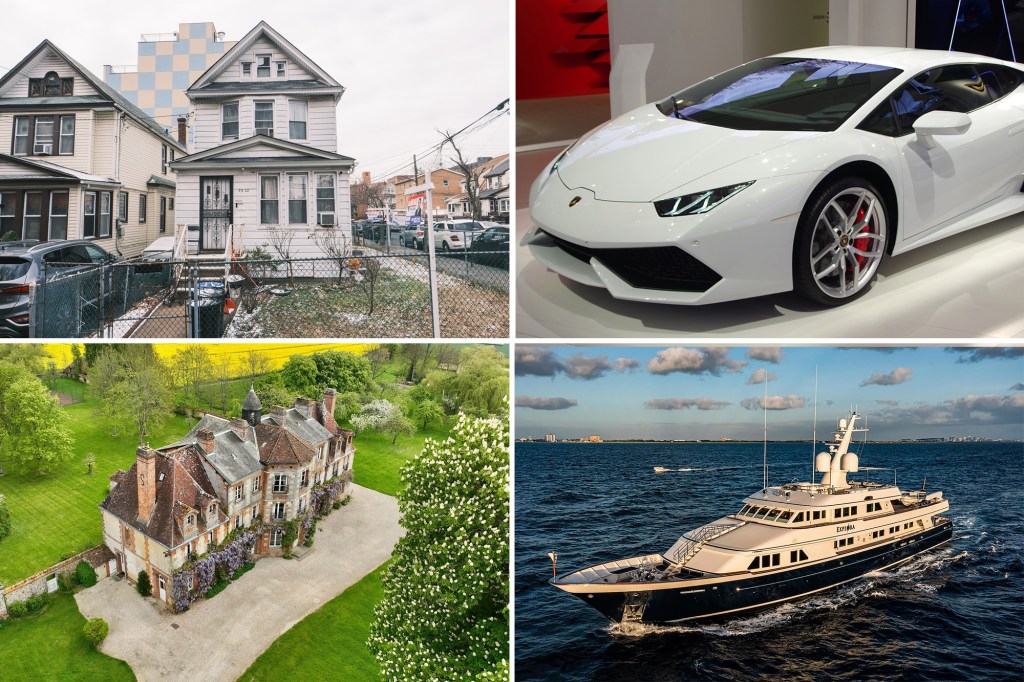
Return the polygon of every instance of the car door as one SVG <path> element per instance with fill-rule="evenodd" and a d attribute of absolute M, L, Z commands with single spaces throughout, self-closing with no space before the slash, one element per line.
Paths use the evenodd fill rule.
<path fill-rule="evenodd" d="M 1000 196 L 1006 191 L 1007 183 L 1019 176 L 1024 167 L 1024 135 L 1010 133 L 1024 122 L 1024 113 L 1004 100 L 1005 89 L 994 77 L 985 78 L 986 67 L 973 64 L 955 64 L 934 68 L 917 75 L 891 97 L 900 134 L 897 138 L 905 189 L 903 239 L 910 238 L 942 225 L 974 210 Z M 935 110 L 967 113 L 972 122 L 967 134 L 934 136 L 935 146 L 930 149 L 921 144 L 913 130 L 913 124 L 924 114 Z"/>

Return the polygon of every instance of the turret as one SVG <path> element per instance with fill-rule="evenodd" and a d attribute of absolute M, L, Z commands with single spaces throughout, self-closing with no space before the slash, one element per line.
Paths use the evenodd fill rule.
<path fill-rule="evenodd" d="M 260 423 L 262 414 L 262 407 L 261 402 L 254 390 L 252 386 L 242 405 L 242 418 L 251 425 L 255 426 Z"/>

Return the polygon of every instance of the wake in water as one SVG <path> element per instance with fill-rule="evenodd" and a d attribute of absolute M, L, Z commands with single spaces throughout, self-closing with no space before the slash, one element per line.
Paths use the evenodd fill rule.
<path fill-rule="evenodd" d="M 658 466 L 653 467 L 655 473 L 686 472 L 703 472 L 720 471 L 756 468 L 752 466 L 734 466 L 722 467 L 700 468 L 669 468 Z"/>

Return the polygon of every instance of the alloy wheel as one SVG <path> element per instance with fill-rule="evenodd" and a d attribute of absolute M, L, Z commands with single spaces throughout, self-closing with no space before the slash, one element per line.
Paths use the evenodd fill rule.
<path fill-rule="evenodd" d="M 850 187 L 839 192 L 825 205 L 814 224 L 809 255 L 811 272 L 818 288 L 826 295 L 838 299 L 849 298 L 865 288 L 871 281 L 884 254 L 886 241 L 886 221 L 881 199 L 871 190 L 861 187 Z"/>

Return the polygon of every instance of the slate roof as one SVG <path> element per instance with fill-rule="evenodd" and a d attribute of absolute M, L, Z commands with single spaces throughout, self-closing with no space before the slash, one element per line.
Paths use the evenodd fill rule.
<path fill-rule="evenodd" d="M 258 395 L 255 393 L 254 388 L 251 388 L 242 404 L 242 410 L 261 410 L 262 406 Z"/>
<path fill-rule="evenodd" d="M 189 445 L 180 447 L 172 447 L 156 452 L 156 501 L 148 524 L 142 522 L 138 515 L 137 462 L 132 465 L 127 472 L 119 471 L 110 479 L 117 484 L 99 506 L 168 548 L 175 548 L 187 539 L 179 520 L 186 511 L 203 512 L 209 503 L 218 500 L 196 446 Z M 190 538 L 197 532 L 206 532 L 205 513 L 197 513 L 197 528 L 188 534 Z M 208 527 L 213 527 L 224 521 L 223 513 L 218 505 L 217 518 Z"/>
<path fill-rule="evenodd" d="M 280 426 L 293 433 L 303 440 L 313 445 L 318 445 L 330 439 L 332 435 L 330 431 L 314 419 L 310 419 L 294 408 L 286 410 L 284 415 L 267 414 L 262 417 L 263 424 L 275 425 Z"/>
<path fill-rule="evenodd" d="M 502 161 L 496 165 L 488 172 L 483 177 L 499 176 L 503 175 L 507 171 L 509 170 L 509 159 L 507 158 Z"/>
<path fill-rule="evenodd" d="M 261 462 L 266 465 L 277 465 L 304 464 L 310 462 L 316 455 L 317 451 L 290 432 L 275 425 L 263 423 L 256 426 L 255 431 L 259 446 Z"/>
<path fill-rule="evenodd" d="M 206 414 L 176 445 L 196 443 L 199 429 L 207 429 L 214 433 L 214 449 L 212 453 L 203 453 L 203 457 L 230 486 L 262 469 L 255 440 L 247 441 L 240 439 L 231 426 L 230 421 L 211 414 Z"/>

